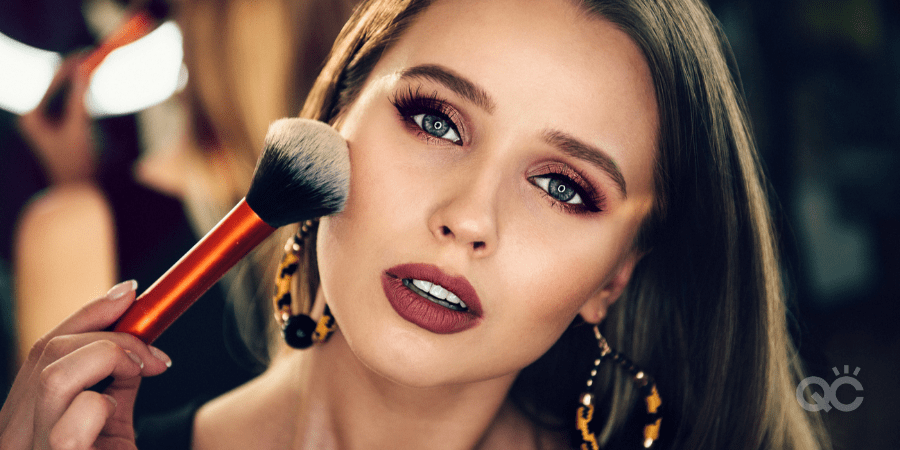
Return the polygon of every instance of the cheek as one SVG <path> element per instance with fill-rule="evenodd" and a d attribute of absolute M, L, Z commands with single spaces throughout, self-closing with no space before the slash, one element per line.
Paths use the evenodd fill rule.
<path fill-rule="evenodd" d="M 350 190 L 344 212 L 322 219 L 317 245 L 323 289 L 329 301 L 339 302 L 341 298 L 368 298 L 380 290 L 380 272 L 389 266 L 383 257 L 402 247 L 414 223 L 425 223 L 412 206 L 417 204 L 417 172 L 409 166 L 402 137 L 396 133 L 397 124 L 391 121 L 397 113 L 387 110 L 374 114 L 349 114 L 341 132 L 347 140 L 350 152 L 351 171 Z M 338 303 L 331 307 L 337 315 L 342 308 Z"/>
<path fill-rule="evenodd" d="M 350 239 L 364 241 L 364 236 L 382 235 L 380 240 L 374 240 L 373 244 L 388 238 L 390 234 L 399 232 L 411 221 L 415 220 L 415 205 L 421 201 L 418 178 L 420 177 L 412 167 L 404 167 L 399 150 L 399 144 L 390 140 L 390 136 L 364 136 L 359 140 L 350 142 L 351 162 L 351 172 L 350 191 L 345 209 L 342 213 L 335 216 L 333 221 L 336 231 Z M 365 141 L 367 145 L 357 144 Z"/>
<path fill-rule="evenodd" d="M 571 321 L 589 299 L 593 295 L 598 291 L 601 284 L 600 275 L 603 270 L 597 266 L 597 261 L 579 261 L 573 264 L 570 262 L 578 260 L 569 254 L 567 259 L 557 259 L 553 261 L 541 261 L 533 270 L 521 272 L 518 277 L 527 276 L 530 282 L 523 281 L 520 290 L 529 304 L 527 309 L 533 313 L 537 322 L 551 322 L 563 327 Z M 595 270 L 585 270 L 593 266 Z M 543 255 L 552 255 L 551 252 Z"/>
<path fill-rule="evenodd" d="M 339 130 L 348 143 L 351 169 L 350 174 L 350 189 L 344 211 L 330 218 L 334 232 L 351 238 L 371 230 L 370 220 L 381 220 L 386 214 L 373 214 L 389 205 L 401 192 L 402 185 L 391 181 L 398 180 L 399 174 L 395 164 L 397 145 L 391 131 L 393 117 L 389 111 L 383 111 L 370 95 L 364 95 L 348 112 L 341 122 Z"/>
<path fill-rule="evenodd" d="M 508 242 L 511 250 L 498 256 L 502 261 L 489 278 L 496 281 L 490 285 L 490 297 L 497 299 L 493 317 L 506 325 L 499 342 L 518 343 L 503 350 L 511 359 L 509 364 L 526 365 L 540 356 L 557 340 L 591 298 L 597 295 L 610 278 L 617 261 L 618 249 L 613 245 L 605 245 L 605 240 L 597 238 L 587 244 L 583 234 L 554 235 L 539 227 L 526 234 L 526 224 L 521 224 L 518 241 Z"/>

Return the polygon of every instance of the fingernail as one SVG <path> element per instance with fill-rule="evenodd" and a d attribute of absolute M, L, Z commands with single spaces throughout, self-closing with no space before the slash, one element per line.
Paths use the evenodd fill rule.
<path fill-rule="evenodd" d="M 134 280 L 128 280 L 120 283 L 114 286 L 108 291 L 106 295 L 109 300 L 117 300 L 122 298 L 131 292 L 137 290 L 137 282 Z"/>
<path fill-rule="evenodd" d="M 127 350 L 126 349 L 126 353 L 135 363 L 139 364 L 140 368 L 143 369 L 144 365 L 144 364 L 140 357 L 132 352 Z"/>
<path fill-rule="evenodd" d="M 158 359 L 164 362 L 168 368 L 172 366 L 172 362 L 169 356 L 159 349 L 151 345 L 149 348 L 152 354 Z"/>
<path fill-rule="evenodd" d="M 104 397 L 115 407 L 117 406 L 117 402 L 115 398 L 110 395 L 106 394 L 103 394 Z"/>

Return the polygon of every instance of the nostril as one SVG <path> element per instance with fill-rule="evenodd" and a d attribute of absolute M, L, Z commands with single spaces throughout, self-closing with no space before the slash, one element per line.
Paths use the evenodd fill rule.
<path fill-rule="evenodd" d="M 467 240 L 474 236 L 467 236 L 457 235 L 450 227 L 446 226 L 440 226 L 435 232 L 436 234 L 439 233 L 439 236 L 453 240 L 459 239 L 468 241 L 472 247 L 474 251 L 484 250 L 487 246 L 486 241 L 478 241 L 472 240 Z"/>

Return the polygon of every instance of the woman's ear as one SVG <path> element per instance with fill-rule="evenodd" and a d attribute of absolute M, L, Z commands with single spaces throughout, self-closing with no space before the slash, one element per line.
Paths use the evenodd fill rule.
<path fill-rule="evenodd" d="M 596 324 L 602 321 L 605 317 L 608 309 L 621 295 L 629 281 L 636 265 L 646 253 L 635 249 L 628 254 L 621 262 L 605 285 L 603 286 L 584 304 L 579 313 L 585 321 L 592 324 Z"/>

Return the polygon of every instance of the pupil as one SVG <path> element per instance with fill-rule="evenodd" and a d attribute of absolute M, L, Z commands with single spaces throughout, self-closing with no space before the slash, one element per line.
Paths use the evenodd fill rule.
<path fill-rule="evenodd" d="M 575 195 L 575 191 L 567 186 L 562 180 L 556 179 L 551 179 L 549 183 L 549 189 L 551 196 L 560 201 L 566 202 L 572 199 Z"/>
<path fill-rule="evenodd" d="M 433 135 L 437 137 L 442 137 L 447 134 L 449 128 L 443 119 L 439 117 L 432 115 L 426 114 L 423 119 L 423 126 L 426 132 Z"/>

